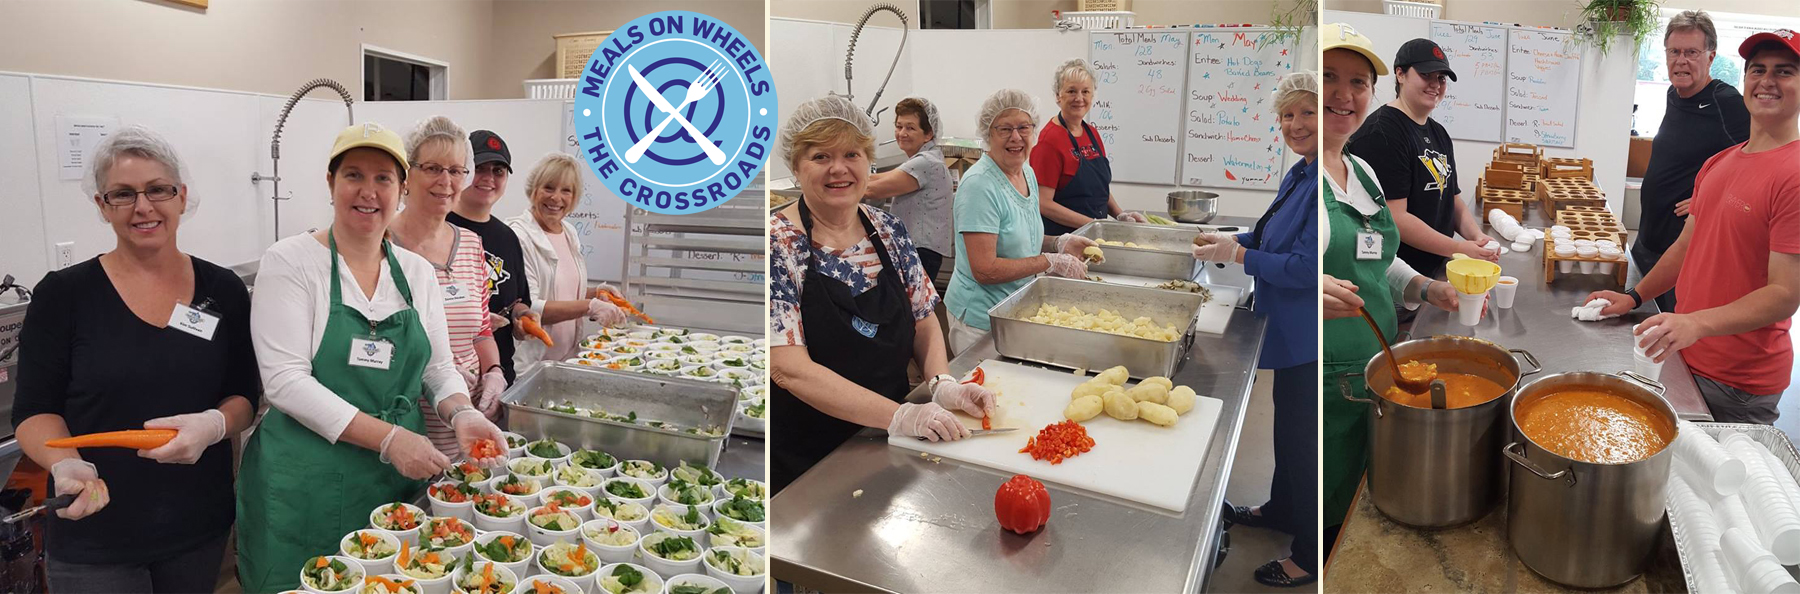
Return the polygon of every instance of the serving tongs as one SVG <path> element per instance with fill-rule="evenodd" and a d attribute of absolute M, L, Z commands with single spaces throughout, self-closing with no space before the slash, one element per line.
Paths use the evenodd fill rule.
<path fill-rule="evenodd" d="M 19 512 L 8 515 L 0 519 L 0 523 L 9 524 L 15 523 L 29 518 L 40 512 L 51 512 L 68 507 L 75 501 L 79 494 L 66 494 L 44 500 L 40 505 L 27 508 Z"/>

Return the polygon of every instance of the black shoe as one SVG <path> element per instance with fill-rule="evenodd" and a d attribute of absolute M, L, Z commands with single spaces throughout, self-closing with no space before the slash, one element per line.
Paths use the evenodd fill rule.
<path fill-rule="evenodd" d="M 1303 586 L 1316 582 L 1318 576 L 1309 574 L 1299 578 L 1293 578 L 1288 576 L 1282 565 L 1281 560 L 1273 560 L 1257 568 L 1254 573 L 1254 578 L 1258 583 L 1273 587 L 1282 587 L 1287 588 Z"/>
<path fill-rule="evenodd" d="M 1254 514 L 1249 506 L 1235 506 L 1230 509 L 1228 521 L 1234 525 L 1258 528 L 1268 527 L 1270 524 L 1268 517 Z"/>

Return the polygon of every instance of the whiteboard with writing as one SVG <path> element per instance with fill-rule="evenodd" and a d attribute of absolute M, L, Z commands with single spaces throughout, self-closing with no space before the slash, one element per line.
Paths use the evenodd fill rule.
<path fill-rule="evenodd" d="M 1089 61 L 1097 76 L 1094 105 L 1088 118 L 1099 134 L 1108 154 L 1114 181 L 1165 184 L 1176 182 L 1180 143 L 1180 122 L 1188 43 L 1188 32 L 1092 32 L 1089 39 Z"/>
<path fill-rule="evenodd" d="M 1444 98 L 1430 116 L 1446 128 L 1452 138 L 1488 142 L 1498 142 L 1505 129 L 1506 62 L 1509 28 L 1474 25 L 1434 20 L 1430 27 L 1430 39 L 1441 47 L 1458 79 L 1449 83 Z"/>
<path fill-rule="evenodd" d="M 1272 109 L 1272 93 L 1281 77 L 1292 72 L 1296 56 L 1290 42 L 1272 43 L 1273 31 L 1235 28 L 1196 31 L 1191 34 L 1181 175 L 1182 185 L 1266 189 L 1276 189 L 1285 170 L 1286 146 L 1280 135 L 1278 117 Z"/>
<path fill-rule="evenodd" d="M 578 234 L 590 280 L 623 281 L 625 235 L 625 202 L 613 195 L 597 177 L 592 167 L 579 167 L 583 191 L 575 210 L 567 215 L 565 222 Z M 562 113 L 563 120 L 562 150 L 586 162 L 586 157 L 578 143 L 578 136 L 573 123 L 573 101 L 566 101 Z M 524 176 L 526 172 L 520 171 L 515 175 Z"/>
<path fill-rule="evenodd" d="M 1561 31 L 1512 29 L 1507 67 L 1508 83 L 1505 137 L 1507 142 L 1527 143 L 1555 147 L 1572 147 L 1574 143 L 1580 72 L 1580 49 L 1568 43 L 1569 33 Z"/>

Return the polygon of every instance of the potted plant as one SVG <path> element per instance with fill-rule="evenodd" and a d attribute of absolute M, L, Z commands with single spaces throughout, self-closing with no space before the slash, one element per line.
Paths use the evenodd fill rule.
<path fill-rule="evenodd" d="M 1581 12 L 1583 24 L 1576 27 L 1575 40 L 1597 47 L 1603 56 L 1608 53 L 1619 35 L 1628 35 L 1632 38 L 1633 48 L 1639 47 L 1658 27 L 1659 6 L 1655 0 L 1587 0 Z"/>

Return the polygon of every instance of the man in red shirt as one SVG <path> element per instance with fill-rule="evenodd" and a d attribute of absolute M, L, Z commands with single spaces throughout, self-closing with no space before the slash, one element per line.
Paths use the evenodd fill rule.
<path fill-rule="evenodd" d="M 1639 341 L 1658 362 L 1681 349 L 1715 421 L 1772 424 L 1779 415 L 1777 403 L 1789 384 L 1795 357 L 1789 334 L 1791 319 L 1800 307 L 1800 37 L 1788 29 L 1751 35 L 1738 50 L 1746 60 L 1743 96 L 1751 121 L 1749 140 L 1712 156 L 1698 172 L 1688 220 L 1675 244 L 1637 286 L 1623 294 L 1605 291 L 1592 295 L 1613 301 L 1604 313 L 1622 314 L 1674 287 L 1677 297 L 1676 312 L 1655 315 L 1638 326 Z"/>

